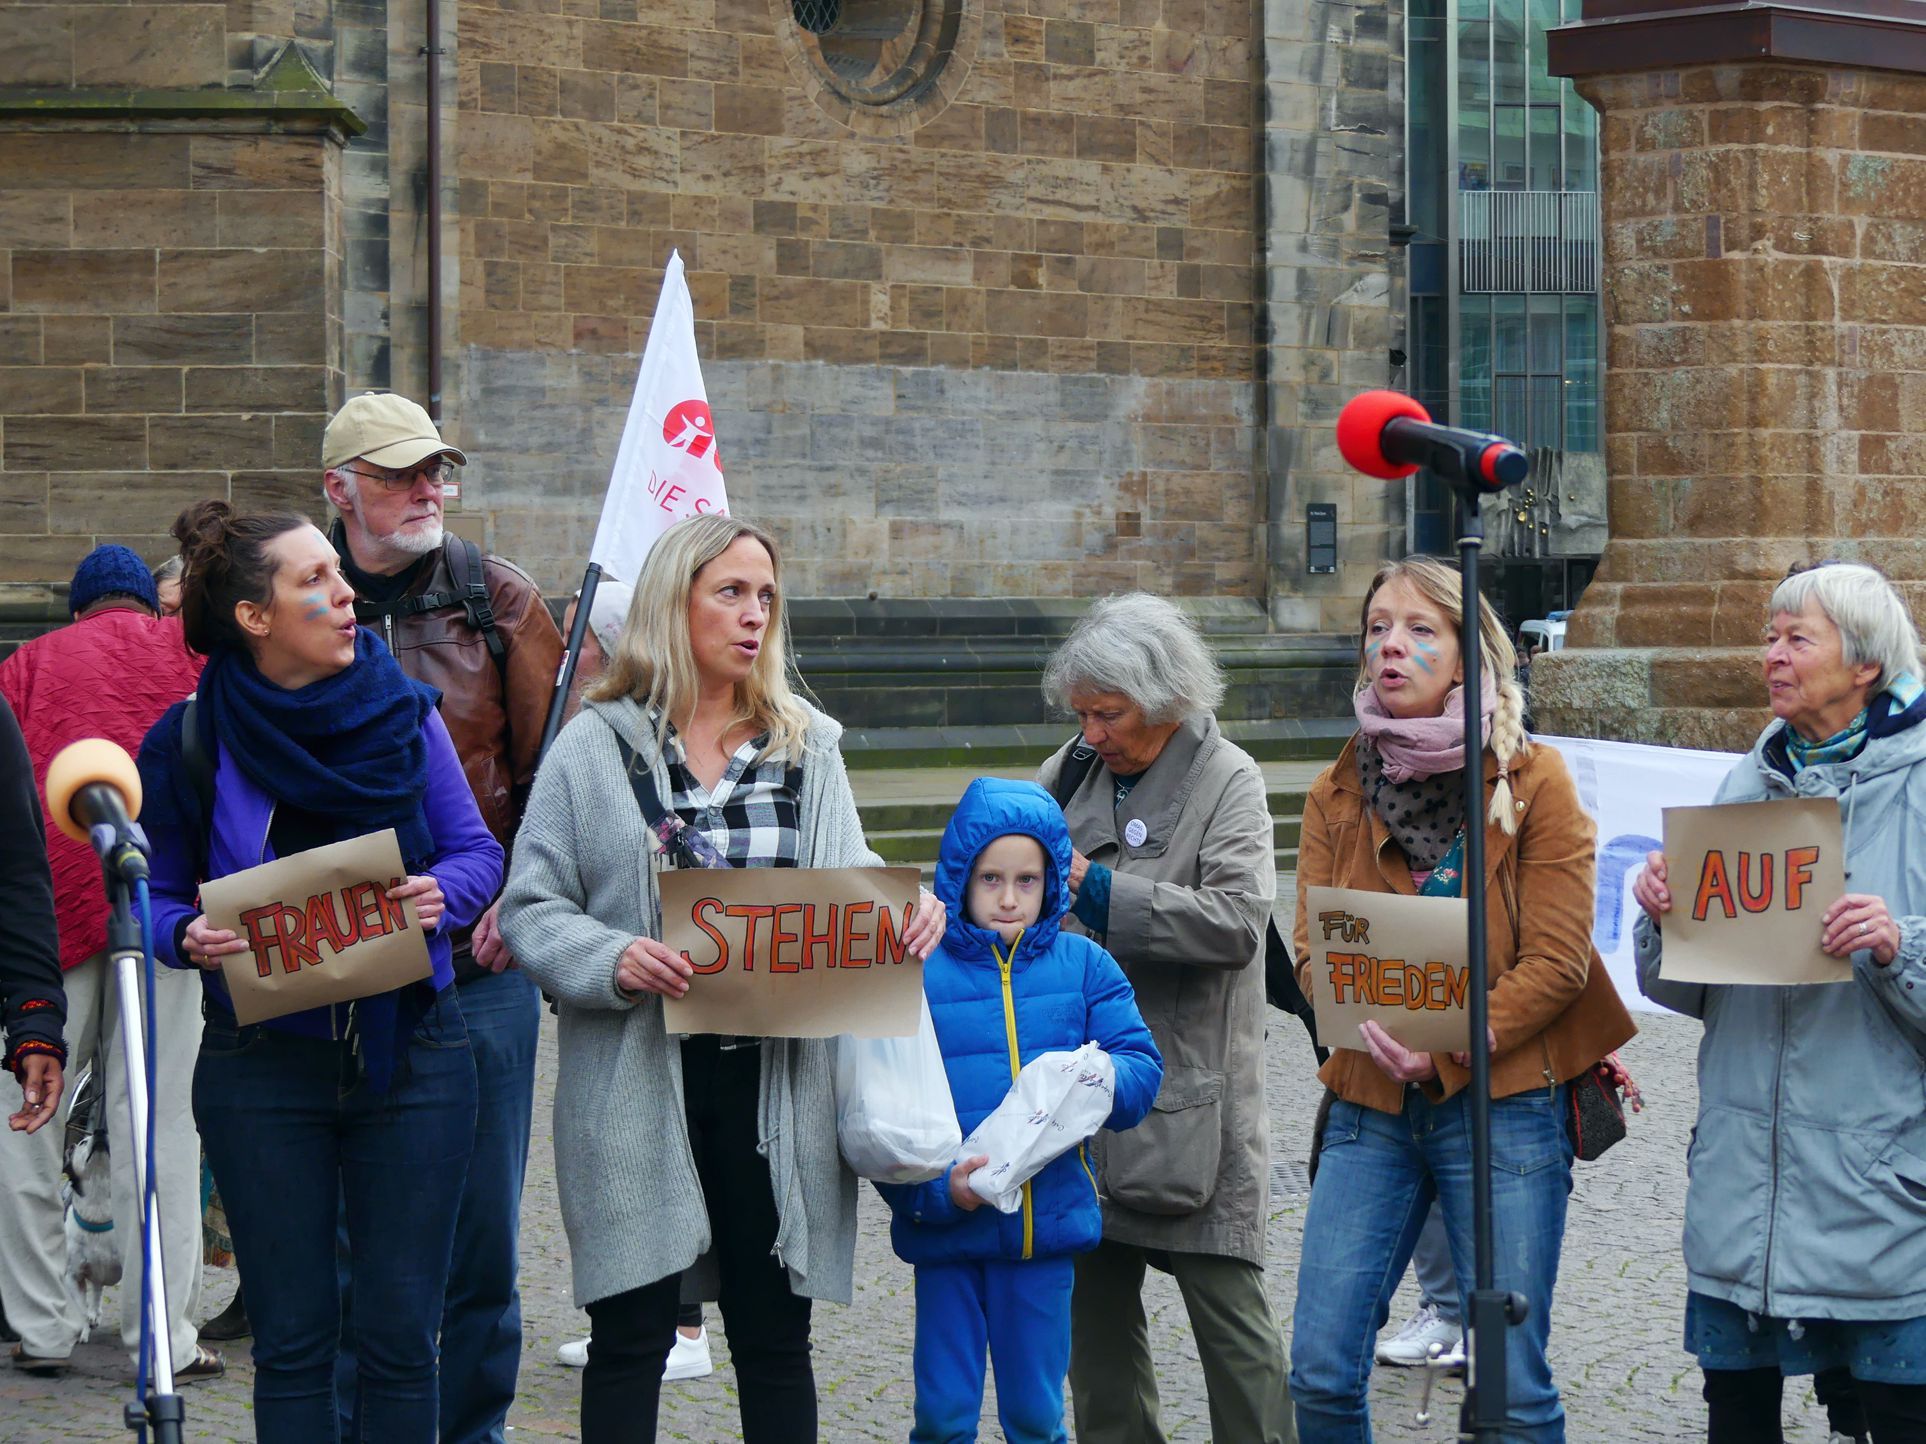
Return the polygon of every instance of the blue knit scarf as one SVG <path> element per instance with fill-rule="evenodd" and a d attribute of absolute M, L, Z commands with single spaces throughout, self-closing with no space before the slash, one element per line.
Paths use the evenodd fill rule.
<path fill-rule="evenodd" d="M 422 804 L 427 784 L 427 750 L 421 727 L 440 697 L 436 689 L 408 678 L 377 635 L 365 627 L 357 632 L 354 661 L 340 673 L 295 690 L 283 689 L 262 676 L 249 653 L 222 648 L 209 657 L 198 688 L 218 740 L 249 779 L 278 802 L 321 818 L 333 842 L 393 826 L 405 864 L 414 872 L 433 854 L 433 840 Z"/>
<path fill-rule="evenodd" d="M 297 690 L 282 689 L 262 676 L 248 653 L 222 647 L 209 656 L 200 681 L 198 719 L 210 755 L 215 737 L 246 776 L 276 801 L 315 816 L 332 842 L 393 826 L 408 872 L 420 872 L 434 851 L 423 804 L 428 781 L 423 723 L 440 698 L 438 690 L 407 677 L 377 635 L 363 627 L 357 634 L 354 661 L 340 673 Z M 205 840 L 211 829 L 179 756 L 183 704 L 177 704 L 150 733 L 140 754 L 148 816 L 153 822 Z M 352 1003 L 352 1020 L 369 1082 L 376 1094 L 386 1094 L 423 1011 L 422 989 L 411 986 Z"/>

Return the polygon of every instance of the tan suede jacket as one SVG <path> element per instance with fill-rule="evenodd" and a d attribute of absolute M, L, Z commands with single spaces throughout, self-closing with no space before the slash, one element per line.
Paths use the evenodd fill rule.
<path fill-rule="evenodd" d="M 1518 831 L 1509 835 L 1493 823 L 1486 827 L 1487 920 L 1490 1024 L 1496 1035 L 1491 1077 L 1492 1096 L 1500 1098 L 1570 1080 L 1637 1032 L 1594 948 L 1595 824 L 1583 809 L 1563 759 L 1553 747 L 1536 746 L 1510 770 Z M 1306 899 L 1309 886 L 1325 885 L 1407 895 L 1416 893 L 1405 856 L 1362 792 L 1354 737 L 1310 789 L 1305 806 L 1298 868 L 1295 947 L 1300 985 L 1314 999 Z M 1318 1075 L 1340 1098 L 1389 1113 L 1402 1109 L 1404 1086 L 1377 1067 L 1368 1052 L 1337 1048 Z M 1464 1088 L 1470 1074 L 1444 1054 L 1433 1054 L 1439 1077 L 1423 1086 L 1436 1102 Z M 1496 781 L 1496 762 L 1486 753 L 1486 805 Z"/>

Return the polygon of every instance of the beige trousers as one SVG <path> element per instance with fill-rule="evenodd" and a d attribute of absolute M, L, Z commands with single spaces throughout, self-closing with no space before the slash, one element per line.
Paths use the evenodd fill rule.
<path fill-rule="evenodd" d="M 138 1349 L 142 1302 L 139 1212 L 133 1165 L 136 1140 L 130 1119 L 123 1052 L 120 1046 L 119 991 L 107 958 L 100 954 L 64 974 L 67 999 L 68 1092 L 61 1118 L 30 1136 L 0 1128 L 0 1301 L 27 1354 L 66 1359 L 77 1342 L 84 1321 L 66 1286 L 66 1245 L 61 1197 L 65 1113 L 70 1105 L 73 1079 L 90 1061 L 104 1081 L 112 1177 L 114 1230 L 125 1270 L 118 1289 L 123 1343 Z M 192 1114 L 192 1081 L 202 1033 L 202 983 L 196 973 L 157 967 L 154 1010 L 157 1185 L 173 1357 L 177 1369 L 192 1359 L 196 1342 L 202 1256 L 199 1141 Z"/>

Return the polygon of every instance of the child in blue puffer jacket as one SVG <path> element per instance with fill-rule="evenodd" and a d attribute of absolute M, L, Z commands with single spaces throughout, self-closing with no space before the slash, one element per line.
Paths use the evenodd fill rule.
<path fill-rule="evenodd" d="M 924 967 L 924 984 L 963 1134 L 967 1137 L 1003 1100 L 1020 1068 L 1041 1053 L 1073 1050 L 1092 1040 L 1110 1056 L 1115 1068 L 1114 1107 L 1104 1126 L 1118 1131 L 1144 1119 L 1160 1087 L 1163 1063 L 1118 963 L 1091 939 L 1058 930 L 1070 904 L 1071 843 L 1062 812 L 1048 793 L 1033 783 L 979 777 L 966 791 L 943 836 L 935 887 L 951 918 L 947 933 Z M 1010 1444 L 1062 1444 L 1063 1388 L 1069 1357 L 1073 1258 L 1101 1241 L 1101 1214 L 1093 1175 L 1081 1145 L 1051 1162 L 1024 1188 L 1021 1208 L 1009 1216 L 983 1204 L 966 1182 L 985 1157 L 960 1160 L 947 1176 L 921 1185 L 877 1185 L 893 1210 L 892 1241 L 897 1255 L 916 1268 L 915 1417 L 911 1444 L 966 1444 L 978 1436 L 987 1346 L 995 1369 L 1000 1420 Z"/>

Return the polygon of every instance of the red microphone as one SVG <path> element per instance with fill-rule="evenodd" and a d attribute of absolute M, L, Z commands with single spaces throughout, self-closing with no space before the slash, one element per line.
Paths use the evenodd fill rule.
<path fill-rule="evenodd" d="M 1502 436 L 1437 425 L 1422 405 L 1406 395 L 1384 389 L 1361 393 L 1343 408 L 1336 426 L 1337 443 L 1346 461 L 1364 474 L 1387 480 L 1402 479 L 1427 464 L 1447 478 L 1483 492 L 1498 492 L 1527 478 L 1531 461 L 1524 451 Z"/>

